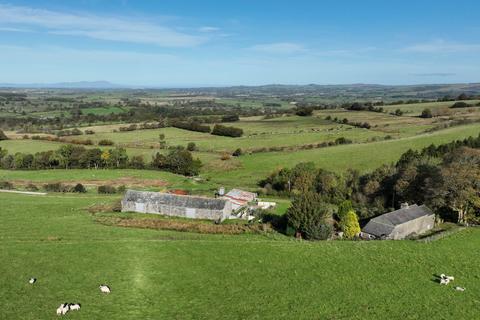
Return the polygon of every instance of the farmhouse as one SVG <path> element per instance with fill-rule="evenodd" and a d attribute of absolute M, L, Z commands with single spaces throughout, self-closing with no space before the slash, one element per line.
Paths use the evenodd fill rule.
<path fill-rule="evenodd" d="M 255 201 L 257 198 L 257 194 L 255 193 L 245 191 L 238 189 L 231 189 L 223 198 L 228 200 L 233 203 L 232 204 L 232 208 L 235 210 L 239 209 L 239 208 L 247 206 L 249 203 Z"/>
<path fill-rule="evenodd" d="M 132 190 L 128 190 L 125 195 L 121 203 L 122 207 L 122 212 L 133 212 L 159 214 L 170 216 L 198 219 L 203 219 L 219 221 L 229 218 L 232 211 L 232 205 L 230 201 L 223 199 L 218 199 L 190 196 L 165 193 L 136 191 Z"/>
<path fill-rule="evenodd" d="M 381 215 L 370 220 L 362 230 L 363 234 L 370 238 L 391 239 L 397 240 L 405 238 L 412 235 L 424 233 L 434 227 L 435 217 L 434 213 L 429 208 L 424 205 L 412 205 L 404 204 L 401 209 Z"/>

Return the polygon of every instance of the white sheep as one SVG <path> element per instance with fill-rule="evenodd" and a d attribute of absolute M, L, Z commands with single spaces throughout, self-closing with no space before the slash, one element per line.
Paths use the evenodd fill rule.
<path fill-rule="evenodd" d="M 441 278 L 440 281 L 440 285 L 449 285 L 447 284 L 451 281 L 449 279 L 445 278 Z"/>
<path fill-rule="evenodd" d="M 105 285 L 100 285 L 99 287 L 101 292 L 104 293 L 108 294 L 109 292 L 110 294 L 111 290 L 109 286 Z"/>
<path fill-rule="evenodd" d="M 454 277 L 452 276 L 448 276 L 448 274 L 445 278 L 449 280 L 450 281 L 454 281 Z"/>
<path fill-rule="evenodd" d="M 81 306 L 81 304 L 77 303 L 70 303 L 69 305 L 69 309 L 73 311 L 75 311 L 80 310 Z"/>
<path fill-rule="evenodd" d="M 36 278 L 30 278 L 29 282 L 30 284 L 34 284 L 37 280 Z"/>
<path fill-rule="evenodd" d="M 440 277 L 441 278 L 443 279 L 447 277 L 446 276 L 445 274 L 441 274 Z"/>
<path fill-rule="evenodd" d="M 453 288 L 458 291 L 462 291 L 462 292 L 466 290 L 464 287 L 461 287 L 457 286 Z"/>
<path fill-rule="evenodd" d="M 57 315 L 64 315 L 69 311 L 69 307 L 68 303 L 64 303 L 62 304 L 58 307 L 56 311 Z"/>

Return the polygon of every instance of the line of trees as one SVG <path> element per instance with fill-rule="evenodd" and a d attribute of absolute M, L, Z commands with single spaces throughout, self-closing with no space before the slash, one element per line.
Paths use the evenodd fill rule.
<path fill-rule="evenodd" d="M 427 204 L 444 219 L 461 223 L 480 223 L 480 134 L 477 138 L 472 137 L 437 146 L 431 145 L 419 151 L 409 150 L 402 155 L 397 163 L 383 166 L 369 173 L 362 175 L 357 171 L 351 169 L 342 175 L 318 168 L 312 163 L 301 163 L 292 168 L 285 168 L 273 173 L 259 183 L 262 193 L 290 196 L 295 197 L 287 216 L 287 225 L 304 238 L 313 239 L 324 239 L 330 236 L 333 230 L 349 230 L 356 217 L 351 214 L 341 214 L 340 208 L 346 201 L 350 201 L 352 205 L 351 209 L 357 214 L 359 218 L 365 220 L 400 207 L 402 202 Z M 341 227 L 342 220 L 350 227 Z"/>
<path fill-rule="evenodd" d="M 50 151 L 38 152 L 34 154 L 26 153 L 20 153 L 10 154 L 4 149 L 0 148 L 0 165 L 1 169 L 16 170 L 66 169 L 124 169 L 128 168 L 135 169 L 152 169 L 168 171 L 188 176 L 193 176 L 198 174 L 202 165 L 200 159 L 194 159 L 190 151 L 186 150 L 182 147 L 178 147 L 170 151 L 165 155 L 158 153 L 152 158 L 151 162 L 147 163 L 142 155 L 128 156 L 125 149 L 117 147 L 112 149 L 86 148 L 82 146 L 72 145 L 63 145 L 59 149 Z"/>

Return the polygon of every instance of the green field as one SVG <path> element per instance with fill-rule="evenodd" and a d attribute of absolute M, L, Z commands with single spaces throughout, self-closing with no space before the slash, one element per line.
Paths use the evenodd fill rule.
<path fill-rule="evenodd" d="M 431 319 L 475 319 L 478 315 L 480 296 L 480 279 L 476 273 L 480 258 L 477 252 L 480 244 L 480 230 L 470 229 L 432 243 L 405 241 L 343 242 L 300 242 L 278 235 L 246 235 L 238 236 L 206 235 L 102 226 L 85 210 L 89 205 L 114 201 L 116 197 L 51 195 L 42 197 L 0 194 L 1 209 L 0 214 L 0 299 L 2 303 L 2 319 L 56 319 L 55 310 L 62 302 L 80 302 L 83 308 L 66 316 L 71 319 L 375 319 Z M 434 282 L 434 274 L 449 273 L 455 276 L 454 285 L 466 286 L 467 292 L 459 292 Z M 105 296 L 100 293 L 98 287 L 102 282 L 111 285 L 112 294 Z M 33 287 L 26 282 L 33 276 L 39 279 Z"/>

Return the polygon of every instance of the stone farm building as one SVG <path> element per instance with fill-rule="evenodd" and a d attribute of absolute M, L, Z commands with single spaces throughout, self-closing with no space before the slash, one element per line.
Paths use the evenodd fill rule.
<path fill-rule="evenodd" d="M 148 192 L 128 190 L 125 195 L 122 201 L 122 212 L 134 212 L 160 214 L 170 216 L 221 221 L 229 218 L 232 211 L 232 205 L 230 201 L 223 199 L 219 199 L 191 196 L 154 192 Z"/>
<path fill-rule="evenodd" d="M 362 230 L 363 234 L 370 238 L 389 239 L 400 240 L 412 235 L 421 234 L 433 228 L 435 221 L 435 215 L 429 208 L 424 205 L 419 206 L 417 205 L 403 205 L 401 209 L 381 215 L 370 220 Z"/>
<path fill-rule="evenodd" d="M 237 189 L 231 189 L 223 198 L 228 200 L 233 203 L 232 204 L 233 210 L 236 210 L 242 207 L 246 206 L 257 199 L 257 194 L 255 193 L 245 191 Z"/>

